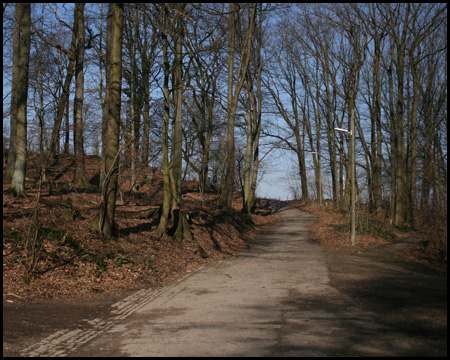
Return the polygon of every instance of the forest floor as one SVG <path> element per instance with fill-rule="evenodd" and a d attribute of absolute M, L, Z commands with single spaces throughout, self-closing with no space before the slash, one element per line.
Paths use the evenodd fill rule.
<path fill-rule="evenodd" d="M 95 216 L 101 197 L 90 189 L 76 189 L 71 184 L 74 163 L 72 157 L 61 155 L 48 177 L 53 179 L 52 194 L 45 188 L 41 195 L 47 203 L 39 206 L 39 233 L 33 249 L 31 228 L 37 195 L 36 170 L 37 158 L 30 157 L 27 175 L 27 199 L 17 199 L 4 195 L 7 186 L 3 183 L 3 356 L 19 355 L 19 350 L 47 335 L 88 318 L 100 317 L 109 312 L 111 304 L 141 288 L 160 288 L 205 265 L 240 253 L 251 246 L 259 231 L 275 226 L 280 219 L 268 209 L 262 206 L 249 218 L 238 211 L 226 212 L 214 208 L 215 195 L 212 190 L 207 196 L 207 206 L 202 206 L 194 182 L 183 183 L 183 208 L 189 211 L 194 241 L 180 241 L 170 237 L 164 240 L 154 238 L 157 221 L 147 218 L 116 218 L 120 235 L 117 239 L 105 238 L 87 230 L 87 224 Z M 328 207 L 319 208 L 315 205 L 291 201 L 291 205 L 314 214 L 318 219 L 311 232 L 311 238 L 320 244 L 327 256 L 331 285 L 357 299 L 362 305 L 376 312 L 383 321 L 394 322 L 405 328 L 410 327 L 430 335 L 429 349 L 425 349 L 423 354 L 446 356 L 447 294 L 447 263 L 426 251 L 423 244 L 423 234 L 415 232 L 377 235 L 358 234 L 356 247 L 349 246 L 344 215 Z M 121 186 L 123 194 L 117 206 L 118 211 L 144 209 L 158 205 L 162 198 L 162 183 L 160 171 L 146 167 L 140 170 L 139 192 L 131 195 L 128 169 L 121 173 Z M 98 181 L 99 157 L 86 157 L 87 178 L 94 186 Z M 237 196 L 235 202 L 236 210 L 241 206 Z"/>
<path fill-rule="evenodd" d="M 121 193 L 118 198 L 116 209 L 116 220 L 119 234 L 118 238 L 107 238 L 88 230 L 88 224 L 96 215 L 100 202 L 100 195 L 91 188 L 79 189 L 72 185 L 74 161 L 72 156 L 60 155 L 48 175 L 52 182 L 52 192 L 46 185 L 42 190 L 37 223 L 34 214 L 37 196 L 37 177 L 38 157 L 31 155 L 28 162 L 26 188 L 27 199 L 17 199 L 5 194 L 9 184 L 3 184 L 3 301 L 11 302 L 53 300 L 70 300 L 94 298 L 108 294 L 117 294 L 143 287 L 162 287 L 194 269 L 227 256 L 232 256 L 247 248 L 257 229 L 276 221 L 268 209 L 259 208 L 254 216 L 242 215 L 238 210 L 228 212 L 215 208 L 216 194 L 211 190 L 206 196 L 206 205 L 202 206 L 196 182 L 182 182 L 183 199 L 181 207 L 189 212 L 190 226 L 194 241 L 179 241 L 175 236 L 161 239 L 154 236 L 158 220 L 144 212 L 131 214 L 125 212 L 155 208 L 162 203 L 163 193 L 161 171 L 147 167 L 140 168 L 136 194 L 130 192 L 129 169 L 123 170 L 120 175 Z M 100 157 L 86 156 L 86 179 L 93 185 L 98 185 Z M 240 200 L 237 196 L 232 206 L 240 210 Z M 34 237 L 37 226 L 39 230 L 36 238 Z"/>

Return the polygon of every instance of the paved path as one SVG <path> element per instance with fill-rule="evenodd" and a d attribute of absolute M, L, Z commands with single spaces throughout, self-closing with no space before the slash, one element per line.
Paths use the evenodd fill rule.
<path fill-rule="evenodd" d="M 318 245 L 308 240 L 308 228 L 315 221 L 313 216 L 293 208 L 285 207 L 278 210 L 283 221 L 279 227 L 265 233 L 250 250 L 239 256 L 202 268 L 158 292 L 147 289 L 141 290 L 112 306 L 110 317 L 103 319 L 86 319 L 86 327 L 60 331 L 23 351 L 21 355 L 30 356 L 224 356 L 383 356 L 396 354 L 408 349 L 408 343 L 383 340 L 376 335 L 385 330 L 371 320 L 370 314 L 363 312 L 351 299 L 330 286 L 325 257 Z"/>

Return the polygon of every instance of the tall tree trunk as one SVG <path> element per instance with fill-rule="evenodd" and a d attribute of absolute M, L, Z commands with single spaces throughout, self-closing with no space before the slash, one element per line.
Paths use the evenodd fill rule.
<path fill-rule="evenodd" d="M 69 111 L 69 106 L 70 104 L 68 100 L 65 107 L 65 126 L 64 133 L 65 131 L 64 144 L 64 148 L 63 153 L 66 155 L 68 155 L 70 151 L 70 130 Z"/>
<path fill-rule="evenodd" d="M 294 129 L 294 134 L 296 142 L 296 152 L 298 163 L 298 171 L 301 184 L 301 192 L 302 190 L 301 199 L 304 201 L 308 201 L 309 197 L 306 170 L 305 156 L 304 149 L 305 145 L 304 141 L 305 131 L 302 131 L 302 136 L 300 130 L 301 121 L 299 117 L 299 105 L 297 99 L 297 95 L 295 85 L 295 80 L 290 83 L 290 93 L 293 112 L 294 122 L 295 120 Z"/>
<path fill-rule="evenodd" d="M 11 184 L 8 192 L 17 197 L 25 197 L 25 178 L 26 166 L 27 144 L 27 102 L 29 61 L 30 47 L 30 4 L 20 3 L 16 3 L 16 16 L 14 32 L 13 55 L 13 85 L 11 97 L 11 124 L 16 123 L 16 130 L 15 134 L 11 134 L 11 141 L 16 141 L 16 151 L 14 165 L 14 170 L 12 175 Z"/>
<path fill-rule="evenodd" d="M 256 190 L 258 174 L 259 166 L 260 162 L 259 155 L 259 141 L 261 129 L 261 103 L 262 99 L 261 86 L 261 71 L 260 66 L 258 71 L 257 88 L 257 105 L 254 98 L 253 104 L 254 103 L 253 107 L 257 109 L 255 116 L 255 126 L 253 136 L 253 146 L 252 163 L 253 161 L 251 180 L 249 191 L 246 203 L 246 209 L 247 213 L 252 212 L 255 204 L 256 198 Z"/>
<path fill-rule="evenodd" d="M 434 129 L 436 124 L 435 124 L 432 113 L 432 102 L 429 96 L 429 92 L 426 90 L 424 101 L 424 130 L 425 134 L 423 156 L 423 171 L 421 187 L 421 197 L 420 204 L 421 208 L 429 206 L 431 188 L 433 181 L 433 175 L 435 172 L 434 166 L 432 146 Z"/>
<path fill-rule="evenodd" d="M 246 181 L 248 181 L 244 195 L 244 204 L 243 211 L 247 213 L 252 212 L 255 203 L 257 179 L 259 166 L 259 142 L 261 127 L 262 98 L 261 85 L 261 54 L 262 32 L 262 4 L 259 4 L 259 17 L 257 25 L 255 28 L 255 36 L 257 44 L 255 57 L 256 61 L 256 97 L 253 85 L 250 89 L 251 101 L 251 107 L 254 111 L 250 111 L 250 130 L 248 136 L 250 135 L 250 153 L 246 160 Z M 250 161 L 250 166 L 247 166 L 247 161 Z"/>
<path fill-rule="evenodd" d="M 130 192 L 136 192 L 137 170 L 136 166 L 138 161 L 137 156 L 138 144 L 139 122 L 139 114 L 137 100 L 137 85 L 136 78 L 137 80 L 136 51 L 136 46 L 131 39 L 137 37 L 137 33 L 136 29 L 138 22 L 136 18 L 136 12 L 134 12 L 134 20 L 128 22 L 126 26 L 129 38 L 127 42 L 128 44 L 129 58 L 130 64 L 129 75 L 130 99 L 129 103 L 130 119 L 129 117 L 131 134 L 129 153 L 130 152 Z M 133 26 L 132 22 L 135 24 L 135 31 L 133 31 Z"/>
<path fill-rule="evenodd" d="M 382 188 L 381 169 L 382 151 L 381 147 L 382 145 L 381 122 L 381 86 L 380 63 L 381 54 L 380 41 L 378 34 L 375 35 L 375 46 L 373 78 L 374 85 L 373 94 L 373 108 L 371 113 L 372 135 L 371 148 L 372 156 L 372 169 L 371 194 L 370 201 L 372 206 L 370 207 L 372 211 L 378 212 L 381 210 L 382 202 Z"/>
<path fill-rule="evenodd" d="M 407 165 L 407 161 L 405 145 L 405 138 L 404 117 L 405 113 L 404 94 L 405 61 L 407 37 L 409 26 L 411 4 L 406 4 L 404 9 L 404 18 L 399 21 L 397 12 L 399 9 L 393 9 L 389 4 L 389 19 L 388 24 L 390 27 L 390 32 L 395 50 L 395 55 L 392 53 L 394 64 L 395 62 L 397 86 L 397 97 L 395 107 L 394 126 L 396 134 L 395 143 L 395 153 L 393 148 L 394 162 L 396 163 L 395 174 L 396 183 L 394 213 L 393 222 L 395 226 L 399 226 L 403 225 L 406 219 L 407 203 L 407 182 L 406 177 Z"/>
<path fill-rule="evenodd" d="M 45 147 L 44 145 L 46 136 L 45 135 L 44 109 L 44 103 L 43 90 L 41 82 L 41 66 L 42 62 L 41 62 L 38 70 L 37 79 L 39 102 L 38 119 L 39 117 L 39 145 L 40 161 L 40 165 L 41 171 L 44 170 L 41 174 L 43 183 L 46 180 L 45 161 Z"/>
<path fill-rule="evenodd" d="M 228 63 L 228 82 L 227 105 L 227 152 L 226 163 L 225 182 L 223 186 L 221 196 L 219 200 L 219 207 L 231 208 L 234 189 L 235 173 L 235 139 L 234 134 L 235 120 L 239 95 L 245 80 L 248 67 L 251 55 L 251 44 L 252 34 L 255 22 L 256 10 L 257 3 L 253 3 L 247 32 L 245 41 L 240 52 L 241 56 L 236 77 L 236 85 L 234 88 L 234 58 L 236 50 L 235 47 L 236 23 L 236 12 L 240 17 L 238 6 L 234 3 L 230 3 L 229 7 L 230 11 L 229 26 Z"/>
<path fill-rule="evenodd" d="M 174 105 L 174 119 L 172 129 L 172 154 L 171 162 L 168 161 L 168 148 L 169 102 L 169 91 L 168 87 L 170 70 L 169 66 L 167 36 L 169 30 L 168 23 L 168 9 L 164 4 L 163 49 L 164 71 L 164 88 L 165 106 L 163 132 L 163 176 L 164 198 L 162 213 L 157 231 L 160 236 L 165 237 L 167 233 L 167 227 L 169 211 L 171 212 L 173 221 L 173 226 L 170 230 L 170 235 L 177 237 L 180 241 L 184 238 L 192 238 L 188 223 L 188 219 L 186 213 L 180 209 L 181 196 L 182 152 L 182 134 L 183 76 L 182 72 L 183 60 L 182 51 L 184 39 L 183 24 L 184 18 L 183 14 L 186 4 L 180 4 L 176 16 L 174 17 L 175 21 L 170 29 L 172 33 L 175 43 L 174 59 L 172 69 L 172 78 Z"/>
<path fill-rule="evenodd" d="M 164 68 L 164 83 L 163 87 L 164 97 L 164 117 L 162 137 L 162 160 L 163 182 L 164 197 L 161 214 L 158 227 L 156 231 L 160 237 L 165 237 L 167 234 L 167 227 L 169 216 L 172 195 L 171 191 L 169 157 L 169 127 L 170 103 L 169 95 L 170 97 L 169 85 L 170 67 L 168 55 L 168 42 L 167 38 L 168 24 L 167 26 L 168 18 L 168 11 L 165 4 L 163 4 L 161 14 L 163 18 L 162 31 L 161 31 Z"/>
<path fill-rule="evenodd" d="M 336 159 L 336 136 L 334 128 L 335 128 L 333 119 L 334 115 L 332 96 L 330 85 L 330 78 L 328 62 L 324 55 L 324 79 L 326 95 L 326 117 L 327 135 L 330 166 L 332 185 L 333 201 L 338 202 L 339 186 L 339 180 L 337 164 Z"/>
<path fill-rule="evenodd" d="M 229 31 L 228 46 L 228 61 L 227 104 L 227 151 L 226 162 L 225 183 L 223 184 L 219 207 L 226 207 L 231 208 L 232 197 L 234 188 L 235 164 L 235 153 L 234 130 L 234 123 L 235 121 L 233 105 L 234 105 L 233 98 L 233 84 L 235 45 L 235 15 L 237 8 L 236 4 L 230 2 L 229 7 L 229 26 L 228 33 Z"/>
<path fill-rule="evenodd" d="M 179 204 L 181 200 L 181 184 L 182 162 L 182 96 L 183 92 L 182 65 L 183 55 L 182 57 L 183 38 L 184 34 L 183 29 L 183 18 L 181 14 L 177 13 L 176 20 L 176 24 L 174 24 L 175 46 L 175 54 L 173 66 L 173 74 L 172 78 L 173 86 L 174 110 L 174 116 L 172 142 L 172 150 L 171 167 L 173 176 L 172 178 L 173 182 L 172 187 L 173 192 L 172 197 L 172 210 L 179 208 Z M 186 4 L 180 4 L 180 8 L 179 11 L 183 12 Z"/>
<path fill-rule="evenodd" d="M 83 70 L 84 66 L 85 39 L 84 30 L 84 3 L 76 3 L 75 6 L 74 29 L 77 35 L 76 60 L 75 70 L 76 84 L 74 107 L 74 144 L 75 166 L 75 172 L 73 180 L 73 184 L 84 186 L 88 185 L 85 175 L 84 148 L 83 143 L 83 111 L 84 89 L 84 74 Z"/>
<path fill-rule="evenodd" d="M 247 112 L 245 117 L 246 123 L 246 144 L 244 170 L 243 195 L 243 212 L 249 212 L 249 208 L 248 199 L 250 191 L 251 175 L 252 164 L 253 144 L 253 126 L 252 111 L 252 107 L 250 99 L 251 84 L 250 77 L 248 76 L 246 89 L 245 90 L 245 95 L 247 107 L 246 112 Z"/>
<path fill-rule="evenodd" d="M 403 97 L 404 85 L 404 65 L 402 56 L 398 56 L 399 63 L 397 65 L 397 77 L 398 85 L 397 92 L 396 115 L 395 119 L 396 125 L 397 140 L 396 145 L 396 160 L 397 164 L 396 169 L 396 177 L 397 183 L 394 219 L 394 225 L 399 226 L 403 225 L 406 218 L 406 188 L 407 184 L 406 179 L 406 160 L 405 141 L 404 116 L 404 101 Z"/>
<path fill-rule="evenodd" d="M 100 209 L 98 215 L 90 225 L 91 229 L 96 230 L 107 236 L 116 236 L 114 220 L 118 180 L 119 160 L 119 132 L 121 100 L 122 56 L 123 26 L 123 4 L 119 3 L 109 3 L 107 33 L 108 41 L 106 58 L 107 64 L 106 83 L 107 81 L 107 99 L 106 110 L 103 114 L 105 123 L 107 123 L 107 132 L 105 137 L 106 141 L 104 148 L 105 166 L 105 177 L 102 187 L 102 199 Z"/>
<path fill-rule="evenodd" d="M 408 143 L 410 144 L 409 169 L 409 187 L 408 208 L 406 220 L 410 223 L 414 221 L 416 190 L 417 168 L 417 151 L 418 147 L 417 130 L 417 117 L 419 98 L 419 81 L 417 73 L 417 62 L 415 61 L 412 53 L 410 53 L 410 63 L 413 80 L 413 94 L 411 114 L 411 126 L 410 135 Z"/>
<path fill-rule="evenodd" d="M 103 12 L 103 4 L 100 4 L 100 12 L 99 37 L 99 52 L 100 56 L 99 65 L 99 96 L 100 104 L 102 109 L 102 113 L 104 114 L 106 110 L 107 98 L 107 93 L 104 94 L 103 79 L 103 56 L 104 58 L 103 49 Z M 99 183 L 101 188 L 105 178 L 105 159 L 104 155 L 106 139 L 105 139 L 107 127 L 106 118 L 103 116 L 102 119 L 101 144 L 101 154 L 102 154 L 100 162 L 100 179 Z M 106 66 L 106 60 L 105 63 Z"/>
<path fill-rule="evenodd" d="M 150 109 L 150 92 L 149 75 L 150 67 L 143 65 L 143 73 L 142 77 L 143 85 L 143 93 L 144 91 L 143 100 L 143 124 L 142 147 L 142 154 L 141 161 L 143 166 L 148 166 L 149 148 L 150 124 L 150 117 L 149 113 Z M 144 64 L 147 60 L 143 60 Z"/>
<path fill-rule="evenodd" d="M 150 113 L 150 72 L 152 67 L 153 61 L 154 52 L 158 42 L 156 37 L 157 35 L 156 29 L 152 31 L 150 51 L 146 41 L 140 49 L 140 54 L 142 61 L 142 71 L 143 105 L 143 124 L 142 147 L 142 161 L 143 165 L 148 166 L 149 150 L 150 126 L 151 121 L 149 111 Z M 145 15 L 143 18 L 145 22 Z"/>

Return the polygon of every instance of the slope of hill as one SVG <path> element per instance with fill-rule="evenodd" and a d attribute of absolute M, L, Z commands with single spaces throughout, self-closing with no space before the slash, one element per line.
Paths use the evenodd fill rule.
<path fill-rule="evenodd" d="M 47 181 L 42 190 L 37 219 L 34 215 L 37 196 L 37 179 L 39 158 L 37 154 L 30 154 L 28 162 L 26 187 L 27 199 L 18 199 L 4 195 L 9 184 L 3 184 L 3 289 L 4 299 L 24 300 L 89 298 L 102 294 L 116 294 L 144 286 L 158 288 L 207 263 L 236 254 L 248 247 L 254 234 L 261 226 L 276 221 L 275 215 L 261 216 L 270 214 L 268 210 L 260 209 L 259 215 L 246 216 L 237 211 L 223 211 L 215 208 L 216 194 L 211 190 L 207 193 L 205 205 L 201 205 L 200 196 L 193 181 L 183 183 L 183 208 L 190 212 L 190 226 L 194 239 L 181 241 L 175 238 L 159 239 L 154 236 L 158 221 L 148 213 L 137 211 L 157 206 L 162 203 L 162 175 L 159 170 L 149 167 L 140 167 L 138 171 L 137 192 L 131 194 L 129 169 L 125 168 L 120 171 L 120 192 L 117 201 L 116 218 L 119 234 L 117 239 L 106 238 L 87 230 L 87 225 L 94 217 L 100 203 L 100 196 L 96 190 L 99 180 L 100 157 L 86 156 L 86 179 L 95 186 L 84 189 L 75 188 L 71 182 L 74 172 L 74 157 L 60 154 L 48 174 L 51 187 Z M 240 200 L 237 196 L 235 200 L 236 209 L 240 208 Z"/>

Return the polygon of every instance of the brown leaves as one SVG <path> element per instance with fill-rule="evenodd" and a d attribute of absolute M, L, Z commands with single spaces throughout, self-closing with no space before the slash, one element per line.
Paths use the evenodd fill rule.
<path fill-rule="evenodd" d="M 30 221 L 37 195 L 36 189 L 30 180 L 26 185 L 27 199 L 17 199 L 3 195 L 3 230 L 12 232 L 9 240 L 3 242 L 3 293 L 13 293 L 29 301 L 47 298 L 66 299 L 95 297 L 101 294 L 118 294 L 142 287 L 160 287 L 203 265 L 224 257 L 234 255 L 246 248 L 257 231 L 251 227 L 242 227 L 242 215 L 238 212 L 222 217 L 214 206 L 215 193 L 207 195 L 208 207 L 200 207 L 200 196 L 193 182 L 184 184 L 183 208 L 189 215 L 189 226 L 193 235 L 193 241 L 187 240 L 181 242 L 172 238 L 161 240 L 154 237 L 158 219 L 143 216 L 128 218 L 116 217 L 119 234 L 119 239 L 105 238 L 87 230 L 87 226 L 97 212 L 99 201 L 99 194 L 87 193 L 66 186 L 73 177 L 73 159 L 69 156 L 58 156 L 58 162 L 52 168 L 49 175 L 53 182 L 51 196 L 45 186 L 42 196 L 46 205 L 40 205 L 39 216 L 39 227 L 49 229 L 49 234 L 40 238 L 41 248 L 35 272 L 30 276 L 23 265 L 24 248 L 20 240 Z M 124 203 L 116 210 L 127 212 L 150 208 L 159 205 L 162 201 L 161 173 L 155 169 L 145 168 L 141 172 L 140 191 L 136 194 L 126 193 L 130 186 L 128 169 L 121 172 L 121 187 L 124 192 Z M 98 177 L 99 157 L 86 156 L 86 178 L 94 182 Z M 253 222 L 259 226 L 274 223 L 274 215 L 262 216 L 253 216 Z M 33 180 L 37 173 L 35 166 L 29 161 L 27 176 Z M 63 210 L 77 210 L 81 216 L 70 217 L 65 215 Z M 153 173 L 151 187 L 144 181 L 149 172 Z M 236 208 L 242 205 L 241 199 L 235 199 Z"/>

